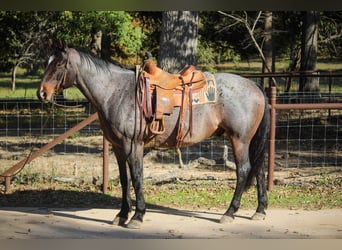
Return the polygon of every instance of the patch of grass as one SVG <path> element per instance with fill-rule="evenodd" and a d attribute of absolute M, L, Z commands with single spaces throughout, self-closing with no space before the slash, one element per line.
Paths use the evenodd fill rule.
<path fill-rule="evenodd" d="M 319 187 L 315 188 L 309 187 L 276 187 L 275 190 L 269 193 L 269 201 L 270 207 L 282 208 L 297 209 L 311 209 L 334 208 L 340 208 L 342 205 L 342 197 L 340 193 L 332 187 L 330 188 L 325 188 Z"/>
<path fill-rule="evenodd" d="M 112 206 L 119 206 L 121 198 L 121 188 L 119 183 L 112 184 L 110 190 L 106 194 L 102 194 L 101 190 L 101 186 L 84 183 L 63 183 L 35 176 L 32 178 L 26 178 L 17 183 L 12 183 L 12 189 L 11 193 L 5 195 L 0 193 L 0 201 L 2 205 L 11 206 L 51 206 L 56 205 L 68 207 L 79 206 L 101 207 Z M 235 184 L 230 184 L 225 181 L 209 181 L 197 180 L 195 181 L 181 181 L 160 185 L 154 185 L 145 180 L 144 187 L 145 197 L 146 203 L 150 205 L 163 206 L 178 208 L 207 210 L 214 209 L 227 209 L 233 196 Z M 342 179 L 329 177 L 328 183 L 326 180 L 327 176 L 323 176 L 324 180 L 305 186 L 275 186 L 271 192 L 268 192 L 269 202 L 269 208 L 305 209 L 342 208 L 342 196 L 340 190 L 342 186 Z M 257 206 L 257 192 L 255 186 L 243 193 L 240 209 L 255 209 Z M 132 198 L 135 199 L 134 194 L 132 190 Z"/>
<path fill-rule="evenodd" d="M 199 182 L 178 182 L 175 184 L 170 184 L 159 186 L 149 186 L 145 187 L 146 202 L 157 205 L 165 205 L 175 207 L 185 207 L 207 209 L 214 208 L 227 209 L 233 196 L 234 190 L 233 186 L 226 185 L 227 183 L 211 181 L 203 181 Z M 270 192 L 268 192 L 269 202 L 269 208 L 307 209 L 338 208 L 342 206 L 342 194 L 338 191 L 342 185 L 341 180 L 336 183 L 332 182 L 328 185 L 317 185 L 303 187 L 295 186 L 277 186 Z M 257 206 L 257 192 L 255 187 L 252 187 L 243 194 L 241 202 L 241 208 L 246 209 L 255 209 Z"/>

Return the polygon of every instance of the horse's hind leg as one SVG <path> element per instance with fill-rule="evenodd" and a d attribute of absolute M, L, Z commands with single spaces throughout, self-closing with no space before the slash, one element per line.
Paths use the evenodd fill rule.
<path fill-rule="evenodd" d="M 266 187 L 265 178 L 264 167 L 262 163 L 262 166 L 258 166 L 258 170 L 256 174 L 257 185 L 258 199 L 258 206 L 256 212 L 252 217 L 252 220 L 261 220 L 265 219 L 266 214 L 265 209 L 267 208 L 268 202 Z"/>
<path fill-rule="evenodd" d="M 251 166 L 249 160 L 249 144 L 243 143 L 237 139 L 232 141 L 232 145 L 233 147 L 236 166 L 237 181 L 235 190 L 233 198 L 228 209 L 224 214 L 220 220 L 220 223 L 232 222 L 234 218 L 234 214 L 239 208 L 242 195 L 245 189 L 247 178 L 251 170 Z"/>

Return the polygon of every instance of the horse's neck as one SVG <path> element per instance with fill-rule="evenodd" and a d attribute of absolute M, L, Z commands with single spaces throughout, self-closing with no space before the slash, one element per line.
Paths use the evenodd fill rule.
<path fill-rule="evenodd" d="M 103 105 L 111 98 L 122 95 L 118 90 L 124 90 L 132 86 L 132 82 L 128 82 L 130 78 L 126 76 L 125 78 L 120 76 L 128 73 L 124 71 L 121 72 L 119 69 L 115 69 L 108 71 L 98 71 L 98 69 L 94 68 L 79 66 L 78 69 L 78 73 L 76 81 L 77 82 L 77 86 L 90 102 L 94 104 L 98 108 Z"/>

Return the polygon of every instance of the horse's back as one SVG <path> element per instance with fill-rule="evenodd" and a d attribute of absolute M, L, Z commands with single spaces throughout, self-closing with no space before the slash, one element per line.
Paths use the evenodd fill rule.
<path fill-rule="evenodd" d="M 230 102 L 234 106 L 238 104 L 238 103 L 246 105 L 247 108 L 251 108 L 249 106 L 260 102 L 264 104 L 264 99 L 265 97 L 263 92 L 257 84 L 251 80 L 234 74 L 226 73 L 216 73 L 215 78 L 217 83 L 218 93 L 218 98 L 219 102 L 225 102 L 223 103 Z"/>

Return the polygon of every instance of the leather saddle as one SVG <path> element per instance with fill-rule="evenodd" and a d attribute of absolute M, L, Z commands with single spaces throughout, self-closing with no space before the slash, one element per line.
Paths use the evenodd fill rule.
<path fill-rule="evenodd" d="M 189 131 L 191 137 L 192 129 L 192 92 L 204 87 L 206 83 L 204 72 L 196 70 L 195 66 L 191 65 L 187 66 L 177 74 L 173 74 L 163 70 L 157 66 L 155 62 L 151 57 L 145 60 L 140 72 L 140 83 L 142 112 L 146 118 L 151 120 L 149 127 L 150 131 L 154 134 L 161 134 L 165 132 L 164 115 L 168 115 L 172 114 L 175 107 L 179 107 L 180 109 L 177 139 L 177 148 L 180 146 L 185 136 L 184 125 L 184 119 L 187 109 L 189 110 Z"/>

